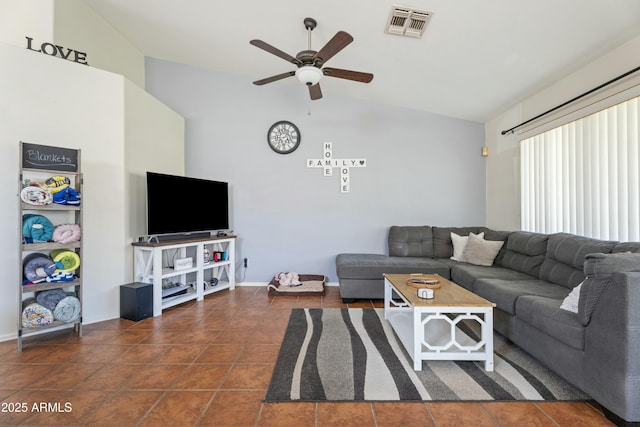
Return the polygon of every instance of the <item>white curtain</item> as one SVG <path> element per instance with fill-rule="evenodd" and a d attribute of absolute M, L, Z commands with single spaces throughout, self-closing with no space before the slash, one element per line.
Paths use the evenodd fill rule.
<path fill-rule="evenodd" d="M 521 224 L 523 230 L 546 233 L 567 232 L 602 239 L 626 241 L 640 241 L 640 152 L 639 148 L 640 96 L 575 121 L 521 141 Z"/>

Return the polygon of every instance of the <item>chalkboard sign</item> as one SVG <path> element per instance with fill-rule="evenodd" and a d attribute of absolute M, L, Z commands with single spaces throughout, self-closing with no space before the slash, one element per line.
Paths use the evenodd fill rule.
<path fill-rule="evenodd" d="M 78 168 L 78 150 L 65 148 L 33 144 L 22 142 L 22 168 L 26 168 L 59 171 L 77 172 Z"/>

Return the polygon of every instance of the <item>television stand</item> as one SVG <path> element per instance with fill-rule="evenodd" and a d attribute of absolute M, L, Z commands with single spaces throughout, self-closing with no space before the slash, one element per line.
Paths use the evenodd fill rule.
<path fill-rule="evenodd" d="M 177 239 L 153 242 L 134 242 L 134 271 L 135 281 L 153 284 L 153 316 L 160 316 L 163 310 L 188 301 L 194 300 L 201 301 L 207 295 L 227 289 L 235 290 L 235 242 L 236 236 L 192 236 Z M 163 298 L 163 283 L 168 281 L 187 285 L 181 294 Z M 173 261 L 183 258 L 192 258 L 194 266 L 181 270 L 173 269 Z M 211 254 L 217 253 L 226 255 L 217 257 L 218 261 L 214 261 L 212 256 L 210 262 L 205 264 L 205 249 Z M 210 286 L 211 282 L 217 282 L 216 286 Z"/>

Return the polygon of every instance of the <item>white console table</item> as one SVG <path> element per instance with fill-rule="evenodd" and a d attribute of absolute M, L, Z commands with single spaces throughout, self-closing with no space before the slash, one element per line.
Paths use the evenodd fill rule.
<path fill-rule="evenodd" d="M 235 242 L 236 236 L 229 236 L 211 237 L 174 240 L 155 242 L 134 242 L 134 269 L 135 281 L 153 284 L 153 316 L 160 316 L 163 310 L 191 300 L 201 301 L 207 295 L 226 289 L 235 289 Z M 186 293 L 165 298 L 162 297 L 162 291 L 169 283 L 187 285 Z M 183 269 L 174 269 L 175 260 L 191 258 L 193 266 Z M 214 252 L 225 252 L 228 258 L 214 261 Z M 209 251 L 210 261 L 205 264 L 205 249 Z"/>

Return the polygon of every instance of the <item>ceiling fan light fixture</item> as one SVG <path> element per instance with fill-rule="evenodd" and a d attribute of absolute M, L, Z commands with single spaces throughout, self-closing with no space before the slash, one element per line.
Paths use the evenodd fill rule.
<path fill-rule="evenodd" d="M 298 80 L 306 85 L 313 85 L 317 84 L 320 80 L 322 76 L 322 71 L 318 68 L 312 65 L 304 65 L 306 66 L 299 67 L 296 72 L 296 76 Z"/>

